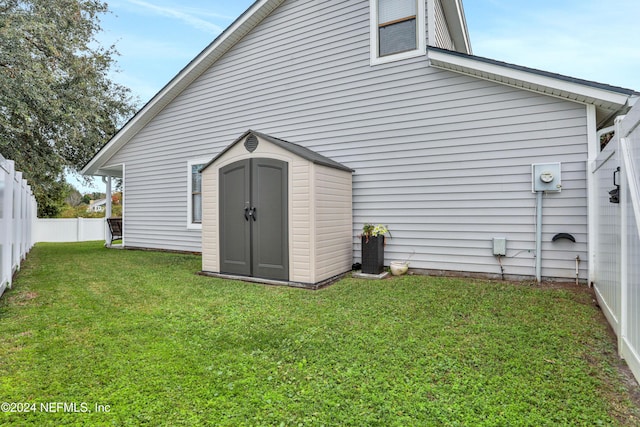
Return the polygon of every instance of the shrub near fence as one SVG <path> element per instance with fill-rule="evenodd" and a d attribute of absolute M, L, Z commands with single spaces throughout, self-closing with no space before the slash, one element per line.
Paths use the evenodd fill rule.
<path fill-rule="evenodd" d="M 22 172 L 15 171 L 14 162 L 6 159 L 0 154 L 0 296 L 7 287 L 11 287 L 13 273 L 19 269 L 21 263 L 33 245 L 33 226 L 37 213 L 37 205 L 31 189 L 26 180 L 22 178 Z"/>

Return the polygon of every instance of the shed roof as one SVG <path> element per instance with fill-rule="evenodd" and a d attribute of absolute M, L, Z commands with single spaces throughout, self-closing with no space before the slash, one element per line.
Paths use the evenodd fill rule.
<path fill-rule="evenodd" d="M 204 166 L 202 170 L 207 168 L 214 163 L 235 145 L 245 140 L 245 138 L 252 134 L 259 138 L 267 141 L 300 157 L 313 163 L 316 164 L 350 172 L 354 172 L 354 170 L 344 165 L 316 152 L 300 145 L 293 143 L 259 132 L 251 130 L 247 130 L 237 139 L 223 150 L 208 163 Z"/>

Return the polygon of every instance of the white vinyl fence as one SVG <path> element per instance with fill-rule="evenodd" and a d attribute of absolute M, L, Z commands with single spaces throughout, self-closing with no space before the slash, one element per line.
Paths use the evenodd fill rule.
<path fill-rule="evenodd" d="M 598 211 L 595 220 L 595 245 L 594 286 L 598 300 L 607 318 L 617 335 L 620 355 L 625 358 L 636 378 L 640 381 L 640 126 L 640 106 L 636 106 L 624 118 L 616 120 L 614 137 L 590 166 L 593 173 Z"/>
<path fill-rule="evenodd" d="M 37 205 L 30 187 L 22 177 L 22 172 L 15 171 L 14 162 L 6 159 L 0 154 L 0 296 L 5 289 L 11 287 L 13 273 L 18 270 L 22 261 L 33 246 L 33 226 L 37 213 Z"/>
<path fill-rule="evenodd" d="M 79 242 L 86 241 L 105 240 L 105 233 L 106 223 L 104 218 L 56 218 L 44 219 L 38 218 L 35 223 L 34 236 L 34 242 Z"/>

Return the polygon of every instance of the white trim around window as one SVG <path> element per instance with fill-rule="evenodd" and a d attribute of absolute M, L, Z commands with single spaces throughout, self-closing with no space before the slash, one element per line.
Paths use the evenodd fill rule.
<path fill-rule="evenodd" d="M 380 42 L 379 37 L 380 33 L 379 12 L 379 2 L 382 0 L 370 0 L 370 66 L 426 55 L 426 17 L 425 8 L 426 10 L 425 0 L 414 0 L 416 3 L 416 14 L 415 18 L 416 30 L 416 49 L 383 56 L 379 55 L 380 49 Z"/>
<path fill-rule="evenodd" d="M 205 166 L 211 159 L 209 158 L 201 158 L 187 161 L 187 213 L 187 229 L 201 230 L 202 228 L 201 218 L 194 218 L 194 197 L 198 197 L 196 193 L 200 194 L 200 210 L 202 205 L 201 187 L 199 192 L 194 193 L 193 182 L 194 182 L 192 174 L 193 172 L 193 167 L 198 165 Z"/>

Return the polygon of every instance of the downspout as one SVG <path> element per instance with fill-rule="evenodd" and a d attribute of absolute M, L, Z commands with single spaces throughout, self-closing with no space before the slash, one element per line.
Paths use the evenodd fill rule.
<path fill-rule="evenodd" d="M 537 191 L 536 194 L 536 270 L 535 268 L 536 276 L 536 280 L 539 285 L 541 282 L 541 262 L 542 230 L 542 209 L 543 191 Z"/>

